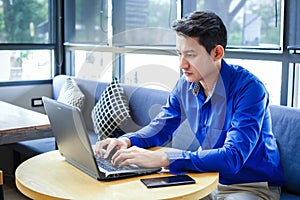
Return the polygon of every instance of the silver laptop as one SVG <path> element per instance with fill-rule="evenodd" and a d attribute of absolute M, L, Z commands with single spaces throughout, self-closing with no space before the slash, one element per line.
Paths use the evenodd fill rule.
<path fill-rule="evenodd" d="M 91 144 L 82 114 L 78 108 L 67 105 L 46 97 L 42 97 L 43 103 L 51 125 L 53 133 L 55 137 L 60 154 L 65 157 L 66 161 L 91 176 L 99 180 L 106 180 L 139 175 L 153 173 L 160 171 L 162 168 L 141 168 L 135 165 L 132 165 L 120 168 L 112 166 L 109 160 L 101 158 L 96 158 L 94 155 Z"/>

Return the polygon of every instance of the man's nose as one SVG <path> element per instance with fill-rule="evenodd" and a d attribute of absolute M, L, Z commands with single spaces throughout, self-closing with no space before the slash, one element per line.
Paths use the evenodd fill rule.
<path fill-rule="evenodd" d="M 183 69 L 185 69 L 189 67 L 189 64 L 187 60 L 183 57 L 180 58 L 180 62 L 179 65 L 180 63 L 180 68 Z"/>

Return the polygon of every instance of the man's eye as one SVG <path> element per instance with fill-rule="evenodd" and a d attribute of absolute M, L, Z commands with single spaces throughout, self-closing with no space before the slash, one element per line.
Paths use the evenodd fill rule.
<path fill-rule="evenodd" d="M 187 54 L 187 57 L 194 57 L 196 55 L 194 54 Z"/>

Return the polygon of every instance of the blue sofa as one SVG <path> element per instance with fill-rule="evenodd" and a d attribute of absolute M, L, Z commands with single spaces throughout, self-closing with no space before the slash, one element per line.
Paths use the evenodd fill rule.
<path fill-rule="evenodd" d="M 287 200 L 300 199 L 300 109 L 287 107 L 286 106 L 272 105 L 270 108 L 272 120 L 272 124 L 273 132 L 276 138 L 279 147 L 282 165 L 287 182 L 282 188 L 282 193 L 281 200 Z"/>
<path fill-rule="evenodd" d="M 127 122 L 125 127 L 121 128 L 126 132 L 135 131 L 148 124 L 156 115 L 159 111 L 161 106 L 165 103 L 169 92 L 146 88 L 143 88 L 126 85 L 123 85 L 124 91 L 126 96 L 129 101 L 130 112 L 131 116 L 131 120 Z M 97 135 L 93 132 L 93 126 L 91 116 L 91 112 L 94 106 L 99 99 L 102 93 L 106 88 L 110 84 L 105 82 L 99 82 L 74 78 L 74 79 L 81 90 L 85 95 L 85 101 L 82 110 L 85 121 L 87 128 L 90 132 L 90 139 L 92 143 L 95 143 L 97 139 Z M 52 138 L 48 138 L 19 142 L 15 144 L 8 145 L 15 150 L 15 156 L 20 158 L 15 159 L 21 162 L 33 156 L 56 149 L 55 141 L 54 137 L 50 137 Z M 52 98 L 58 99 L 59 94 L 62 87 L 65 81 L 69 76 L 65 75 L 60 75 L 53 78 L 52 86 L 53 90 L 53 94 Z"/>
<path fill-rule="evenodd" d="M 271 105 L 270 109 L 272 117 L 272 123 L 273 131 L 277 140 L 280 150 L 283 168 L 287 181 L 286 185 L 282 189 L 282 194 L 281 199 L 285 200 L 300 199 L 300 119 L 300 110 L 295 108 L 291 108 L 284 106 Z M 158 113 L 160 108 L 166 101 L 169 92 L 145 88 L 141 88 L 125 85 L 123 85 L 124 90 L 130 104 L 130 109 L 132 120 L 124 126 L 124 131 L 134 131 L 148 124 L 154 116 Z M 106 83 L 74 78 L 76 82 L 86 97 L 85 103 L 83 109 L 82 109 L 87 127 L 91 133 L 90 138 L 93 144 L 97 139 L 97 138 L 93 131 L 93 127 L 90 114 L 93 107 L 108 84 Z M 46 138 L 44 139 L 21 142 L 14 145 L 14 150 L 19 153 L 25 159 L 38 154 L 53 150 L 55 149 L 55 142 L 54 138 Z M 175 134 L 175 136 L 168 145 L 176 148 L 194 150 L 196 149 L 198 145 L 197 141 L 193 140 L 193 136 L 186 122 L 183 122 Z M 64 75 L 58 75 L 53 80 L 53 98 L 57 100 L 61 87 L 68 76 Z"/>

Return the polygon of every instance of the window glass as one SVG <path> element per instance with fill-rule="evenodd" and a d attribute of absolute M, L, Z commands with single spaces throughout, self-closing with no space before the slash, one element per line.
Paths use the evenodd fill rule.
<path fill-rule="evenodd" d="M 110 82 L 112 79 L 112 74 L 113 64 L 112 53 L 110 52 L 106 52 L 86 51 L 77 50 L 72 53 L 74 53 L 75 63 L 75 76 L 79 78 L 92 80 L 99 81 Z"/>
<path fill-rule="evenodd" d="M 0 58 L 1 62 L 0 69 L 0 81 L 6 81 L 27 80 L 37 80 L 48 79 L 52 77 L 53 61 L 53 51 L 51 50 L 9 50 L 5 51 L 0 51 Z"/>
<path fill-rule="evenodd" d="M 65 1 L 66 20 L 65 21 L 65 40 L 68 42 L 82 43 L 86 43 L 107 44 L 108 26 L 108 5 L 107 0 L 88 0 L 90 1 L 82 0 L 72 0 L 70 1 Z"/>
<path fill-rule="evenodd" d="M 282 1 L 280 0 L 266 0 L 262 1 L 254 0 L 231 0 L 227 1 L 211 0 L 198 0 L 197 3 L 197 10 L 212 10 L 220 16 L 224 22 L 228 30 L 228 45 L 233 46 L 257 46 L 267 48 L 280 48 L 281 21 L 282 13 L 281 15 Z"/>
<path fill-rule="evenodd" d="M 113 10 L 112 14 L 113 26 L 113 41 L 115 45 L 123 45 L 121 44 L 130 45 L 175 45 L 175 34 L 170 28 L 172 23 L 177 17 L 177 9 L 176 0 L 113 0 Z"/>
<path fill-rule="evenodd" d="M 0 0 L 0 43 L 50 43 L 49 34 L 50 27 L 49 22 L 49 9 L 48 0 Z"/>
<path fill-rule="evenodd" d="M 143 87 L 153 88 L 171 91 L 175 85 L 180 76 L 180 72 L 179 65 L 178 56 L 155 55 L 139 54 L 125 54 L 125 78 L 124 82 L 127 84 Z"/>
<path fill-rule="evenodd" d="M 270 96 L 270 104 L 275 104 L 279 105 L 280 103 L 281 86 L 282 68 L 281 69 L 282 64 L 281 62 L 271 61 L 255 60 L 233 59 L 227 59 L 229 58 L 225 59 L 227 63 L 239 65 L 247 69 L 259 78 L 264 84 Z M 270 72 L 272 72 L 272 74 L 270 77 Z"/>

